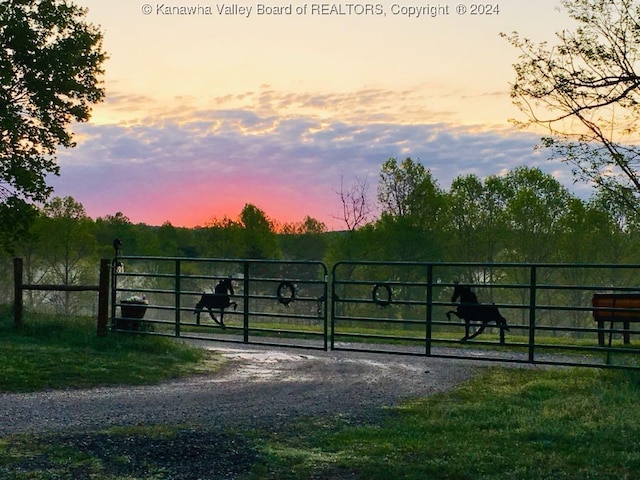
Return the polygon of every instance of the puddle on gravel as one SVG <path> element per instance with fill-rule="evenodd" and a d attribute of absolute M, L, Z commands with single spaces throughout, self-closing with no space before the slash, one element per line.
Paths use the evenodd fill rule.
<path fill-rule="evenodd" d="M 215 351 L 230 359 L 236 359 L 251 360 L 256 362 L 273 363 L 284 361 L 294 361 L 305 360 L 311 358 L 315 358 L 308 355 L 292 354 L 276 351 L 252 351 L 246 350 L 226 349 L 216 348 Z"/>
<path fill-rule="evenodd" d="M 399 374 L 404 373 L 424 373 L 424 365 L 401 362 L 380 361 L 358 358 L 341 358 L 318 356 L 270 350 L 247 350 L 224 348 L 215 348 L 216 352 L 231 360 L 238 360 L 239 364 L 233 374 L 234 378 L 255 381 L 271 381 L 310 382 L 316 380 L 319 372 L 318 363 L 322 363 L 324 368 L 335 368 L 336 378 L 341 378 L 345 375 L 368 376 L 374 377 L 391 373 Z M 300 364 L 306 362 L 305 366 Z"/>
<path fill-rule="evenodd" d="M 313 380 L 313 375 L 308 375 L 296 369 L 292 369 L 292 363 L 308 360 L 319 360 L 319 357 L 275 351 L 257 351 L 217 348 L 215 350 L 223 356 L 231 360 L 240 360 L 240 364 L 234 374 L 235 378 L 250 379 L 254 381 L 270 381 L 276 379 L 283 381 L 293 381 L 300 382 Z"/>

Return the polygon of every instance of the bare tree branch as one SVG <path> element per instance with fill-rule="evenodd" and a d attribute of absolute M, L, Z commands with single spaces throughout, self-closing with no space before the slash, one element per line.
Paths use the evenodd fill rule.
<path fill-rule="evenodd" d="M 342 209 L 342 215 L 332 217 L 343 221 L 349 231 L 353 231 L 368 223 L 370 215 L 373 211 L 369 197 L 369 190 L 368 179 L 361 180 L 356 177 L 354 181 L 349 187 L 345 187 L 343 178 L 341 175 L 340 184 L 340 189 L 337 193 L 340 198 Z"/>

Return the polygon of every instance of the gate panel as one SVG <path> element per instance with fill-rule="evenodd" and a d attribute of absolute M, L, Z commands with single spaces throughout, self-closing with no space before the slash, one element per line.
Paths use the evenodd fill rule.
<path fill-rule="evenodd" d="M 331 348 L 337 350 L 365 350 L 379 352 L 428 354 L 430 346 L 429 330 L 426 325 L 433 325 L 428 316 L 433 314 L 427 303 L 428 280 L 431 267 L 426 264 L 362 262 L 340 262 L 334 266 L 332 273 L 332 293 Z"/>
<path fill-rule="evenodd" d="M 332 269 L 331 334 L 331 349 L 365 351 L 506 362 L 625 368 L 640 368 L 640 327 L 640 301 L 630 307 L 595 306 L 596 293 L 607 292 L 615 297 L 640 295 L 640 268 L 636 265 L 598 265 L 486 263 L 339 262 Z M 452 296 L 458 282 L 470 288 L 480 302 L 464 308 Z M 501 331 L 495 320 L 507 319 L 508 330 Z M 608 323 L 603 319 L 606 312 L 616 320 Z M 478 336 L 473 335 L 484 323 L 489 320 Z"/>
<path fill-rule="evenodd" d="M 111 305 L 111 330 L 218 341 L 324 349 L 350 350 L 509 362 L 625 368 L 640 368 L 640 302 L 631 306 L 616 304 L 602 306 L 594 301 L 596 295 L 633 296 L 640 293 L 640 265 L 630 265 L 368 262 L 340 262 L 333 266 L 330 297 L 327 267 L 321 262 L 145 257 L 119 257 L 114 260 Z M 465 318 L 452 295 L 458 281 L 472 289 L 481 305 L 489 306 L 507 320 L 509 329 L 503 332 L 490 322 L 480 335 L 461 341 L 482 325 L 481 317 Z M 213 295 L 218 283 L 230 278 L 232 290 L 225 293 L 224 328 L 204 309 L 198 318 L 196 306 L 204 294 Z M 127 301 L 144 296 L 147 304 L 135 304 Z M 220 308 L 212 310 L 216 320 L 221 321 Z"/>
<path fill-rule="evenodd" d="M 321 262 L 169 258 L 159 257 L 119 257 L 120 271 L 115 270 L 112 303 L 112 326 L 114 330 L 228 342 L 291 346 L 326 350 L 328 345 L 327 267 Z M 144 295 L 148 303 L 142 319 L 133 319 L 124 313 L 129 305 L 127 301 L 131 296 L 140 297 Z M 227 279 L 231 280 L 230 290 L 215 296 L 217 284 Z M 202 311 L 195 307 L 204 299 Z M 225 306 L 222 319 L 220 305 Z"/>

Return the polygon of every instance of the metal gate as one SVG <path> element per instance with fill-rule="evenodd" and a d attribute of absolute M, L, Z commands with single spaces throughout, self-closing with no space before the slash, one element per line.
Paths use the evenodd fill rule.
<path fill-rule="evenodd" d="M 330 349 L 349 350 L 506 362 L 623 368 L 640 368 L 640 294 L 640 275 L 640 265 L 622 265 L 478 263 L 344 262 L 339 262 L 332 268 Z M 492 323 L 478 336 L 469 341 L 462 340 L 466 335 L 466 322 L 457 316 L 459 304 L 452 302 L 452 294 L 459 281 L 473 290 L 482 305 L 496 308 L 508 322 L 509 331 L 505 331 L 504 342 L 500 341 L 500 330 Z M 596 297 L 638 298 L 637 304 L 601 307 L 596 305 Z M 481 322 L 471 321 L 469 327 L 471 332 L 481 327 Z"/>
<path fill-rule="evenodd" d="M 327 267 L 321 262 L 294 261 L 241 260 L 122 256 L 114 259 L 112 298 L 112 330 L 214 341 L 302 347 L 326 350 L 328 346 Z M 223 280 L 231 280 L 231 290 L 216 294 L 216 288 Z M 218 306 L 228 304 L 222 312 Z M 214 305 L 209 312 L 208 305 Z"/>
<path fill-rule="evenodd" d="M 594 299 L 620 295 L 631 298 L 640 293 L 640 265 L 472 263 L 354 262 L 339 262 L 332 268 L 330 282 L 327 267 L 322 262 L 141 257 L 119 257 L 114 261 L 111 318 L 113 330 L 207 340 L 320 349 L 347 350 L 506 362 L 622 368 L 640 368 L 640 294 L 637 306 L 597 306 Z M 495 306 L 507 320 L 509 329 L 501 343 L 500 331 L 492 324 L 471 341 L 461 341 L 468 327 L 472 332 L 482 325 L 476 321 L 465 322 L 457 316 L 459 304 L 452 302 L 452 292 L 459 281 L 473 290 L 481 304 Z M 227 292 L 229 306 L 224 311 L 224 327 L 219 324 L 220 310 L 212 310 L 215 321 L 205 308 L 198 319 L 196 307 L 204 294 L 213 295 L 217 284 L 226 279 L 232 280 L 232 291 Z"/>

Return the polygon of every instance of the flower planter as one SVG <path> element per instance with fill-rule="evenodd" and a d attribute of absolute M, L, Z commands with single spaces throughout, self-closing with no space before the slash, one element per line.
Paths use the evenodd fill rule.
<path fill-rule="evenodd" d="M 147 303 L 135 302 L 126 301 L 122 300 L 121 303 L 121 312 L 123 317 L 129 318 L 140 319 L 144 318 L 145 313 L 147 308 Z"/>
<path fill-rule="evenodd" d="M 136 300 L 121 300 L 120 304 L 121 314 L 121 318 L 116 318 L 116 328 L 124 330 L 135 331 L 144 331 L 149 330 L 149 326 L 147 322 L 142 321 L 146 312 L 148 303 L 146 299 L 142 300 L 134 299 Z"/>

